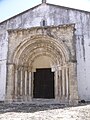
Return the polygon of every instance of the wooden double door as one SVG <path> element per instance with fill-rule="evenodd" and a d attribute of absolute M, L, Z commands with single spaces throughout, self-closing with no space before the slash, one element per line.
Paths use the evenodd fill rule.
<path fill-rule="evenodd" d="M 54 73 L 53 71 L 52 73 L 50 68 L 43 68 L 41 69 L 36 69 L 36 72 L 34 74 L 34 79 L 33 86 L 34 84 L 33 93 L 33 98 L 38 98 L 51 99 L 55 97 L 54 92 Z"/>

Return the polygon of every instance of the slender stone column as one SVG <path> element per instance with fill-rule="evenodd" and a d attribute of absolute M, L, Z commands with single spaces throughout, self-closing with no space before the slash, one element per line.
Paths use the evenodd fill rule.
<path fill-rule="evenodd" d="M 17 101 L 17 68 L 15 71 L 15 98 Z"/>
<path fill-rule="evenodd" d="M 59 90 L 58 85 L 58 71 L 56 69 L 55 74 L 55 98 L 57 102 L 59 98 L 58 93 L 58 88 Z"/>
<path fill-rule="evenodd" d="M 20 90 L 21 80 L 21 71 L 19 67 L 17 77 L 17 98 L 19 102 L 21 98 L 20 94 Z"/>
<path fill-rule="evenodd" d="M 64 99 L 65 95 L 65 79 L 64 68 L 62 70 L 62 96 Z"/>
<path fill-rule="evenodd" d="M 29 101 L 29 71 L 27 69 L 27 101 Z"/>
<path fill-rule="evenodd" d="M 13 101 L 13 97 L 14 93 L 13 94 L 14 90 L 13 92 L 14 86 L 14 80 L 15 76 L 14 78 L 15 73 L 14 68 L 14 64 L 8 64 L 8 69 L 7 80 L 7 84 L 6 97 L 6 101 L 8 102 L 12 102 Z"/>
<path fill-rule="evenodd" d="M 33 99 L 33 88 L 34 90 L 33 85 L 34 77 L 34 73 L 32 71 L 31 74 L 31 95 Z"/>
<path fill-rule="evenodd" d="M 31 96 L 32 98 L 31 94 L 32 95 L 31 82 L 31 72 L 29 72 L 29 101 L 31 101 Z"/>
<path fill-rule="evenodd" d="M 61 100 L 62 92 L 62 87 L 61 89 L 62 85 L 62 77 L 61 70 L 59 70 L 59 82 L 58 80 L 59 88 L 59 96 Z"/>
<path fill-rule="evenodd" d="M 22 100 L 22 95 L 23 93 L 22 94 L 23 90 L 23 85 L 22 87 L 23 83 L 22 85 L 23 81 L 23 72 L 21 68 L 21 74 L 20 87 L 20 91 L 21 98 Z"/>
<path fill-rule="evenodd" d="M 68 100 L 69 94 L 69 68 L 66 68 L 66 97 Z"/>
<path fill-rule="evenodd" d="M 25 98 L 25 71 L 23 67 L 22 74 L 22 99 L 24 102 Z"/>
<path fill-rule="evenodd" d="M 64 69 L 64 86 L 65 94 L 65 99 L 66 97 L 66 92 L 67 94 L 66 90 L 67 92 L 66 83 L 66 66 Z"/>
<path fill-rule="evenodd" d="M 25 99 L 27 102 L 27 71 L 25 71 Z"/>

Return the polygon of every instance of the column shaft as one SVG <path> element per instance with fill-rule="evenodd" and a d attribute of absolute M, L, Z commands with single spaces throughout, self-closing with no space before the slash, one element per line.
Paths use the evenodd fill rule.
<path fill-rule="evenodd" d="M 25 95 L 27 95 L 27 71 L 25 71 Z"/>
<path fill-rule="evenodd" d="M 29 94 L 31 97 L 31 72 L 29 72 Z"/>
<path fill-rule="evenodd" d="M 66 68 L 66 95 L 67 99 L 69 95 L 69 70 L 70 69 Z"/>
<path fill-rule="evenodd" d="M 64 98 L 65 94 L 65 77 L 64 74 L 65 76 L 64 71 L 64 67 L 62 70 L 62 94 Z"/>
<path fill-rule="evenodd" d="M 17 68 L 15 71 L 15 97 L 17 100 Z"/>
<path fill-rule="evenodd" d="M 55 99 L 58 100 L 58 71 L 55 71 Z"/>
<path fill-rule="evenodd" d="M 23 73 L 21 69 L 21 79 L 20 90 L 20 94 L 22 97 L 22 93 L 23 89 L 22 91 L 23 87 L 22 85 L 23 77 Z"/>

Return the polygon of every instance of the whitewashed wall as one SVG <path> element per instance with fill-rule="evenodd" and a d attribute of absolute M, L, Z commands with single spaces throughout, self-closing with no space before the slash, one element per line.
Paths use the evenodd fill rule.
<path fill-rule="evenodd" d="M 90 101 L 90 63 L 90 25 L 90 13 L 67 8 L 63 7 L 56 6 L 48 4 L 43 4 L 39 6 L 38 6 L 23 13 L 6 21 L 1 24 L 0 25 L 0 61 L 1 59 L 0 66 L 0 100 L 3 100 L 4 98 L 5 93 L 6 77 L 6 62 L 7 61 L 3 60 L 7 58 L 7 53 L 8 43 L 7 45 L 8 36 L 6 31 L 9 29 L 15 29 L 20 28 L 20 29 L 33 27 L 38 26 L 40 26 L 41 22 L 43 19 L 46 20 L 48 26 L 53 25 L 68 24 L 75 23 L 76 27 L 76 45 L 77 67 L 77 71 L 78 85 L 79 97 L 80 99 L 84 99 L 88 101 Z M 2 34 L 3 32 L 3 36 Z M 4 37 L 1 37 L 2 36 Z"/>
<path fill-rule="evenodd" d="M 2 61 L 1 63 L 0 61 L 0 101 L 4 101 L 5 97 L 5 93 L 6 85 L 6 61 Z"/>
<path fill-rule="evenodd" d="M 4 31 L 6 30 L 0 30 L 0 101 L 4 101 L 5 97 L 6 81 L 6 66 L 7 52 L 7 43 L 8 45 L 7 38 L 7 32 Z"/>

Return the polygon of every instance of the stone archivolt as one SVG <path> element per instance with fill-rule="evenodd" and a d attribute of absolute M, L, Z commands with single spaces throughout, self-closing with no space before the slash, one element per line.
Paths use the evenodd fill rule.
<path fill-rule="evenodd" d="M 32 61 L 34 61 L 34 60 L 36 57 L 41 55 L 42 56 L 44 55 L 49 56 L 53 58 L 52 60 L 56 59 L 55 62 L 56 64 L 62 64 L 62 65 L 68 61 L 69 61 L 69 56 L 70 52 L 69 54 L 68 51 L 64 48 L 56 41 L 51 40 L 50 37 L 48 40 L 48 37 L 44 37 L 44 40 L 43 38 L 42 36 L 37 39 L 34 39 L 27 42 L 22 45 L 22 44 L 18 47 L 14 54 L 12 58 L 13 58 L 13 63 L 17 64 L 15 65 L 20 65 L 22 66 L 27 65 L 25 66 L 30 66 Z M 57 60 L 58 63 L 56 63 Z"/>

